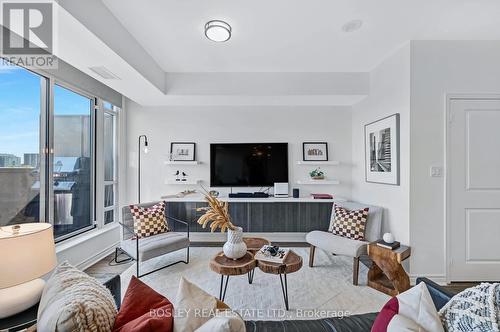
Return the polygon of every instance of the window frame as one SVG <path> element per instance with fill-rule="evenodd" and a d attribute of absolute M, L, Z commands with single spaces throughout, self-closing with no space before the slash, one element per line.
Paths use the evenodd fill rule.
<path fill-rule="evenodd" d="M 95 229 L 100 229 L 114 226 L 119 218 L 119 180 L 120 174 L 118 152 L 121 148 L 120 134 L 122 122 L 121 118 L 122 108 L 114 105 L 103 98 L 78 87 L 65 80 L 56 77 L 48 71 L 15 65 L 40 77 L 40 122 L 39 143 L 40 165 L 40 192 L 40 218 L 39 222 L 50 222 L 54 216 L 54 192 L 53 188 L 54 152 L 54 86 L 58 85 L 75 93 L 91 99 L 91 189 L 91 225 L 56 238 L 54 243 L 58 243 Z M 114 119 L 114 180 L 105 182 L 104 177 L 103 140 L 103 120 L 105 109 L 103 103 L 108 102 L 114 109 L 105 111 L 113 111 Z M 107 183 L 113 183 L 114 199 L 114 221 L 107 224 L 104 223 L 104 188 Z"/>
<path fill-rule="evenodd" d="M 55 97 L 54 88 L 56 85 L 89 99 L 91 103 L 90 106 L 90 113 L 91 133 L 90 142 L 91 166 L 92 164 L 90 183 L 91 198 L 90 215 L 91 216 L 90 225 L 55 238 L 55 243 L 57 243 L 94 229 L 99 226 L 96 220 L 96 192 L 97 188 L 96 177 L 96 173 L 97 169 L 96 164 L 97 160 L 96 149 L 96 145 L 98 141 L 96 133 L 96 122 L 97 116 L 96 97 L 73 85 L 62 80 L 53 77 L 49 82 L 50 100 L 48 120 L 47 124 L 49 133 L 48 146 L 50 153 L 48 160 L 48 166 L 47 170 L 48 176 L 48 189 L 49 198 L 46 204 L 46 210 L 48 213 L 48 220 L 54 220 L 54 192 L 53 188 L 54 154 L 54 128 L 55 112 L 54 108 L 55 102 Z"/>
<path fill-rule="evenodd" d="M 103 151 L 104 153 L 104 117 L 106 113 L 111 115 L 113 119 L 113 180 L 105 180 L 105 157 L 102 158 L 103 163 L 102 167 L 103 177 L 102 185 L 103 195 L 102 204 L 103 208 L 102 219 L 102 226 L 110 225 L 118 220 L 118 208 L 119 202 L 118 198 L 119 194 L 118 171 L 119 170 L 118 149 L 118 129 L 120 108 L 107 101 L 102 100 L 101 105 L 103 120 L 103 136 L 102 141 Z M 107 185 L 113 185 L 113 204 L 107 207 L 105 205 L 105 189 Z M 106 224 L 105 213 L 109 211 L 113 211 L 113 221 Z M 104 106 L 107 103 L 111 105 L 111 109 Z"/>

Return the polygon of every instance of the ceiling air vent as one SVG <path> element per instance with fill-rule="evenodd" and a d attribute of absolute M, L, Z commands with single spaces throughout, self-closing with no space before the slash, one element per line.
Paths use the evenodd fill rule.
<path fill-rule="evenodd" d="M 98 75 L 105 79 L 117 79 L 119 80 L 120 78 L 103 66 L 94 66 L 88 68 Z"/>

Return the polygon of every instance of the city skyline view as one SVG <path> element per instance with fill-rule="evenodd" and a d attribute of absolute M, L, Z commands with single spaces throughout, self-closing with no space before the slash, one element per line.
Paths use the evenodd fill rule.
<path fill-rule="evenodd" d="M 0 127 L 0 155 L 13 155 L 20 158 L 21 166 L 24 162 L 24 154 L 38 154 L 40 149 L 39 134 L 40 130 L 41 88 L 42 81 L 40 76 L 25 69 L 10 65 L 0 64 Z M 89 103 L 83 101 L 81 97 L 55 84 L 54 89 L 54 111 L 56 116 L 75 115 L 89 115 Z"/>

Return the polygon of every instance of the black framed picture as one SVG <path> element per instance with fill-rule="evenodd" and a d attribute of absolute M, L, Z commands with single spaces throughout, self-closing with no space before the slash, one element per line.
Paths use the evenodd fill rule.
<path fill-rule="evenodd" d="M 170 150 L 170 157 L 171 161 L 196 161 L 196 143 L 192 142 L 172 142 Z"/>
<path fill-rule="evenodd" d="M 328 143 L 326 142 L 304 142 L 303 145 L 303 161 L 328 161 Z"/>
<path fill-rule="evenodd" d="M 370 182 L 396 185 L 400 185 L 400 178 L 399 174 L 400 170 L 399 149 L 399 128 L 400 122 L 399 117 L 399 113 L 397 113 L 374 122 L 365 125 L 365 168 L 366 182 Z"/>

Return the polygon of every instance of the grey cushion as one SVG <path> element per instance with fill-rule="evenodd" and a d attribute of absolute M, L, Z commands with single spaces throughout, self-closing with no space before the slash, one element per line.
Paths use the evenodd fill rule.
<path fill-rule="evenodd" d="M 145 261 L 168 253 L 188 247 L 190 243 L 189 238 L 184 234 L 173 232 L 167 232 L 139 239 L 139 261 Z M 136 260 L 136 239 L 128 239 L 121 241 L 121 248 L 130 256 Z"/>
<path fill-rule="evenodd" d="M 370 242 L 375 241 L 381 238 L 383 208 L 376 206 L 369 205 L 355 202 L 343 202 L 336 204 L 349 210 L 358 210 L 363 209 L 367 207 L 369 208 L 365 234 L 365 240 Z M 332 209 L 332 213 L 331 220 L 334 220 L 335 216 L 335 209 Z"/>
<path fill-rule="evenodd" d="M 306 236 L 306 241 L 311 244 L 330 253 L 334 253 L 338 255 L 343 255 L 353 257 L 358 257 L 362 255 L 366 255 L 367 251 L 366 247 L 369 242 L 363 241 L 354 240 L 336 235 L 329 232 L 319 231 L 311 231 Z"/>

